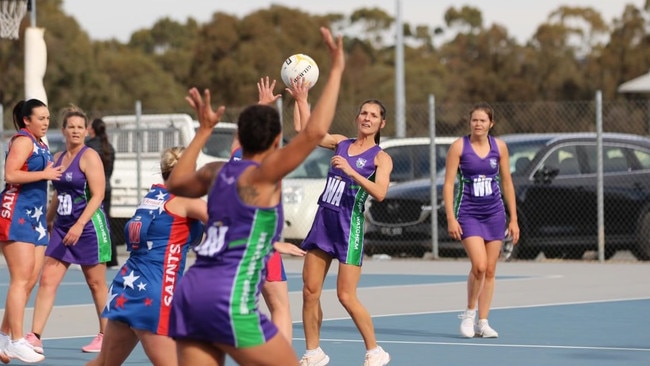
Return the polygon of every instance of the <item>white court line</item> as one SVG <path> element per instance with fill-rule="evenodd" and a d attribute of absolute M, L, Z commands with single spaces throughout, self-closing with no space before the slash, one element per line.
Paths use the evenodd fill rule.
<path fill-rule="evenodd" d="M 478 347 L 493 347 L 516 348 L 552 349 L 569 349 L 611 351 L 625 351 L 646 352 L 650 352 L 650 348 L 609 347 L 587 346 L 546 345 L 507 344 L 481 344 L 473 343 L 451 342 L 434 342 L 412 341 L 399 341 L 383 340 L 378 340 L 378 342 L 382 344 L 396 344 L 419 345 L 461 346 Z M 320 341 L 324 342 L 363 343 L 363 340 L 353 339 L 341 339 L 321 338 Z M 295 338 L 294 336 L 293 340 L 305 341 L 305 338 Z"/>
<path fill-rule="evenodd" d="M 650 300 L 650 297 L 636 297 L 632 298 L 605 299 L 597 300 L 574 301 L 570 302 L 561 302 L 541 304 L 510 306 L 494 307 L 490 310 L 504 310 L 513 309 L 530 308 L 545 307 L 560 306 L 577 305 L 601 303 L 631 301 Z M 394 317 L 403 316 L 452 313 L 461 312 L 465 309 L 451 309 L 447 310 L 430 311 L 416 312 L 396 313 L 390 314 L 372 315 L 372 318 Z M 330 318 L 322 319 L 325 321 L 350 320 L 349 316 L 344 317 Z M 293 321 L 293 323 L 298 324 L 303 323 L 300 321 Z"/>
<path fill-rule="evenodd" d="M 423 287 L 457 285 L 461 283 L 466 283 L 466 275 L 430 274 L 423 275 L 413 274 L 376 274 L 379 275 L 388 275 L 411 276 L 464 276 L 464 279 L 455 281 L 447 281 L 430 283 L 412 284 L 397 284 L 391 285 L 369 286 L 358 286 L 357 290 L 359 291 L 369 289 L 379 289 L 399 287 L 400 288 L 412 288 Z M 505 282 L 544 279 L 560 279 L 566 277 L 563 275 L 543 275 L 539 276 L 511 276 L 517 278 L 495 278 L 500 283 Z M 332 288 L 322 289 L 322 292 L 331 292 L 336 291 L 336 287 Z M 302 293 L 301 289 L 296 291 L 291 291 L 288 293 Z M 302 278 L 301 276 L 293 277 L 287 275 L 287 279 L 292 278 Z M 336 274 L 332 276 L 336 279 Z"/>

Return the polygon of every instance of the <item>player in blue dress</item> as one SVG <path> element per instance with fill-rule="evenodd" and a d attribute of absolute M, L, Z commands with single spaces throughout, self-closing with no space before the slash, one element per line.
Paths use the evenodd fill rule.
<path fill-rule="evenodd" d="M 324 191 L 319 198 L 317 212 L 311 228 L 301 247 L 307 251 L 303 268 L 303 320 L 306 343 L 306 350 L 301 360 L 301 366 L 323 366 L 329 363 L 330 357 L 320 348 L 320 334 L 322 319 L 322 310 L 320 301 L 324 280 L 333 259 L 339 260 L 337 283 L 337 291 L 339 300 L 353 320 L 363 339 L 366 350 L 364 366 L 386 366 L 390 361 L 390 355 L 378 346 L 371 317 L 357 296 L 357 288 L 360 277 L 363 256 L 364 214 L 366 198 L 370 195 L 379 201 L 385 197 L 389 185 L 392 166 L 392 158 L 379 147 L 380 131 L 386 124 L 386 111 L 382 103 L 376 100 L 367 100 L 360 105 L 356 119 L 358 130 L 357 138 L 352 139 L 336 134 L 328 134 L 319 145 L 334 150 Z M 299 129 L 308 126 L 309 108 L 307 101 L 308 87 L 298 82 L 289 91 L 296 100 L 300 122 L 294 125 Z"/>
<path fill-rule="evenodd" d="M 50 120 L 50 114 L 46 105 L 40 100 L 30 99 L 16 104 L 13 110 L 13 122 L 18 133 L 10 139 L 5 163 L 4 176 L 5 186 L 0 196 L 2 204 L 0 208 L 0 245 L 9 270 L 10 279 L 0 334 L 0 360 L 7 363 L 10 357 L 29 363 L 42 361 L 44 357 L 33 350 L 24 337 L 23 321 L 26 306 L 43 264 L 45 248 L 48 242 L 47 227 L 45 216 L 47 209 L 47 180 L 58 180 L 61 175 L 62 168 L 53 166 L 52 156 L 47 146 L 42 139 L 46 134 Z"/>
<path fill-rule="evenodd" d="M 490 135 L 490 129 L 494 126 L 493 109 L 486 103 L 479 103 L 471 110 L 469 118 L 470 134 L 457 139 L 450 147 L 447 155 L 446 170 L 443 192 L 449 235 L 452 239 L 461 240 L 471 262 L 471 269 L 468 276 L 467 293 L 467 309 L 461 315 L 460 331 L 462 336 L 470 338 L 476 336 L 493 338 L 498 337 L 498 333 L 490 327 L 487 320 L 494 291 L 496 266 L 506 231 L 516 245 L 519 238 L 514 188 L 511 177 L 507 145 L 503 141 Z M 503 198 L 505 198 L 509 215 L 509 222 L 507 226 Z M 454 187 L 457 180 L 459 186 L 454 199 Z M 478 322 L 476 322 L 476 308 L 478 304 Z"/>
<path fill-rule="evenodd" d="M 286 145 L 280 148 L 282 133 L 279 113 L 274 108 L 264 105 L 253 105 L 241 112 L 238 122 L 238 137 L 243 149 L 242 161 L 209 163 L 195 172 L 196 159 L 200 150 L 208 140 L 225 109 L 221 106 L 215 113 L 211 108 L 209 91 L 205 91 L 205 105 L 197 89 L 191 89 L 189 99 L 198 112 L 200 125 L 194 138 L 171 175 L 168 185 L 171 192 L 192 197 L 200 197 L 208 193 L 208 220 L 205 240 L 195 248 L 197 259 L 184 276 L 174 295 L 170 324 L 170 336 L 176 339 L 180 365 L 224 365 L 226 353 L 240 365 L 297 366 L 298 360 L 290 344 L 277 328 L 258 308 L 259 297 L 266 274 L 266 264 L 272 252 L 272 244 L 282 230 L 282 201 L 280 184 L 283 177 L 297 167 L 313 150 L 326 134 L 334 115 L 344 64 L 341 36 L 335 42 L 327 28 L 320 29 L 332 57 L 332 65 L 328 80 L 308 126 Z"/>
<path fill-rule="evenodd" d="M 134 215 L 126 224 L 124 230 L 127 248 L 131 255 L 118 272 L 110 286 L 108 300 L 101 316 L 108 320 L 101 351 L 97 358 L 88 363 L 87 366 L 122 365 L 137 344 L 141 343 L 146 354 L 154 366 L 172 366 L 177 365 L 175 341 L 168 337 L 169 318 L 173 293 L 182 276 L 186 261 L 187 253 L 191 245 L 199 242 L 203 234 L 203 224 L 207 219 L 207 207 L 204 199 L 179 197 L 169 193 L 164 184 L 154 184 L 138 207 Z M 175 147 L 163 151 L 160 166 L 162 176 L 165 182 L 184 151 L 184 147 Z"/>
<path fill-rule="evenodd" d="M 45 260 L 39 282 L 39 286 L 34 307 L 32 331 L 26 338 L 38 353 L 43 351 L 40 338 L 54 303 L 57 290 L 70 264 L 79 264 L 82 270 L 93 299 L 99 323 L 99 342 L 105 325 L 99 316 L 106 300 L 107 289 L 105 276 L 106 272 L 105 262 L 110 259 L 111 247 L 108 222 L 101 206 L 105 187 L 105 181 L 102 162 L 98 154 L 84 144 L 88 120 L 84 112 L 77 107 L 71 105 L 62 112 L 62 132 L 66 142 L 66 149 L 54 156 L 55 166 L 64 167 L 62 179 L 53 182 L 54 189 L 51 204 L 48 208 L 46 219 L 50 230 L 50 239 L 45 254 Z"/>

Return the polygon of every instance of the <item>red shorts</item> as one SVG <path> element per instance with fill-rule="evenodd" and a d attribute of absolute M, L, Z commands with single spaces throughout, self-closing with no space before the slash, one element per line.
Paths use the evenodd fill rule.
<path fill-rule="evenodd" d="M 287 280 L 285 271 L 280 253 L 276 251 L 274 251 L 267 264 L 267 272 L 266 281 L 272 282 L 285 281 Z"/>

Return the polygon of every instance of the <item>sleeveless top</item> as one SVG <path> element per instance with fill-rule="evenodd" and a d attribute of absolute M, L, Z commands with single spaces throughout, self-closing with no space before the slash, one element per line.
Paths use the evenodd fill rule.
<path fill-rule="evenodd" d="M 28 230 L 36 230 L 38 234 L 34 235 L 34 243 L 47 244 L 48 239 L 45 219 L 47 208 L 47 179 L 34 182 L 19 184 L 6 184 L 0 195 L 2 206 L 0 210 L 0 240 L 17 240 L 33 242 L 22 235 L 24 230 L 19 230 L 19 223 L 24 222 L 31 223 Z M 48 164 L 54 160 L 47 145 L 33 136 L 29 131 L 23 128 L 18 131 L 12 138 L 9 147 L 18 136 L 25 136 L 31 139 L 34 148 L 21 168 L 22 171 L 43 171 Z"/>
<path fill-rule="evenodd" d="M 482 158 L 478 156 L 472 147 L 469 136 L 463 136 L 463 146 L 457 175 L 459 186 L 454 204 L 456 216 L 457 217 L 461 214 L 471 214 L 490 215 L 504 210 L 500 189 L 499 167 L 500 155 L 496 139 L 489 134 L 488 138 L 490 146 L 490 150 L 486 156 Z"/>
<path fill-rule="evenodd" d="M 58 201 L 57 216 L 55 221 L 55 225 L 65 228 L 73 226 L 81 215 L 91 197 L 91 194 L 85 173 L 81 171 L 79 161 L 82 156 L 88 147 L 83 146 L 63 173 L 60 180 L 52 182 L 58 196 Z M 59 157 L 54 166 L 60 166 L 62 162 L 65 152 L 65 150 Z"/>
<path fill-rule="evenodd" d="M 264 208 L 249 205 L 241 201 L 237 187 L 237 182 L 242 172 L 248 167 L 257 163 L 247 160 L 238 160 L 225 163 L 216 177 L 212 187 L 208 194 L 208 221 L 206 225 L 204 241 L 194 249 L 199 258 L 238 262 L 249 267 L 241 269 L 251 274 L 258 271 L 262 271 L 271 252 L 273 242 L 280 238 L 283 225 L 283 213 L 281 203 L 274 207 Z M 265 258 L 263 262 L 259 260 Z"/>
<path fill-rule="evenodd" d="M 337 211 L 353 219 L 356 217 L 363 220 L 363 213 L 365 210 L 365 202 L 368 196 L 367 192 L 351 178 L 340 169 L 330 166 L 325 187 L 323 192 L 319 198 L 318 204 L 322 207 Z M 344 157 L 352 168 L 361 175 L 369 180 L 374 181 L 376 172 L 375 157 L 382 149 L 377 145 L 357 155 L 352 156 L 347 152 L 355 139 L 342 140 L 337 146 L 334 155 L 338 155 Z"/>
<path fill-rule="evenodd" d="M 147 260 L 151 262 L 161 263 L 173 259 L 175 263 L 180 266 L 180 273 L 183 269 L 189 245 L 202 238 L 203 225 L 200 221 L 186 217 L 177 216 L 166 209 L 166 203 L 174 197 L 163 184 L 154 184 L 139 204 L 134 215 L 126 224 L 124 228 L 127 250 L 134 256 L 146 256 Z"/>

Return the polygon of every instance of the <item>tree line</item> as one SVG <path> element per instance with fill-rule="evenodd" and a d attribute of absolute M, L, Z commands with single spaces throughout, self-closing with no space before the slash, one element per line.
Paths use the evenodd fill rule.
<path fill-rule="evenodd" d="M 343 34 L 348 63 L 340 96 L 339 108 L 353 110 L 363 99 L 376 98 L 393 107 L 395 96 L 395 17 L 378 8 L 361 8 L 350 13 L 310 14 L 298 9 L 275 5 L 240 17 L 217 11 L 204 24 L 188 17 L 184 23 L 165 18 L 159 20 L 149 29 L 141 29 L 133 33 L 128 42 L 91 40 L 75 18 L 63 12 L 62 0 L 37 0 L 38 26 L 44 27 L 48 54 L 47 69 L 44 81 L 51 111 L 55 112 L 70 103 L 81 106 L 92 116 L 121 113 L 131 114 L 136 100 L 141 100 L 144 113 L 191 112 L 183 99 L 189 86 L 213 90 L 215 102 L 229 106 L 242 106 L 255 102 L 257 97 L 256 81 L 265 74 L 280 81 L 277 92 L 283 92 L 279 73 L 282 60 L 294 53 L 306 53 L 318 61 L 322 76 L 328 73 L 327 56 L 322 46 L 317 26 L 328 25 L 338 34 Z M 437 103 L 472 103 L 478 101 L 497 103 L 517 103 L 539 101 L 590 101 L 597 89 L 602 91 L 604 100 L 643 99 L 643 95 L 622 95 L 616 91 L 621 83 L 645 73 L 650 66 L 650 7 L 648 0 L 642 9 L 628 3 L 620 15 L 607 21 L 594 8 L 561 6 L 551 12 L 529 40 L 521 45 L 501 23 L 485 24 L 480 9 L 470 6 L 451 7 L 445 11 L 443 24 L 404 24 L 405 88 L 407 107 L 426 104 L 430 94 L 435 95 Z M 0 101 L 5 107 L 4 124 L 9 129 L 11 125 L 10 108 L 24 96 L 24 44 L 21 40 L 0 39 Z M 318 95 L 324 82 L 313 87 L 312 95 Z M 27 15 L 21 27 L 21 36 L 30 22 Z"/>

